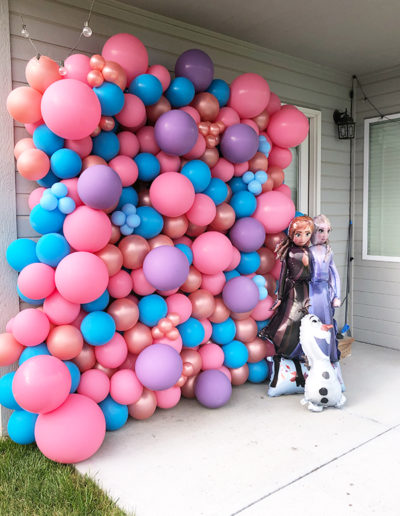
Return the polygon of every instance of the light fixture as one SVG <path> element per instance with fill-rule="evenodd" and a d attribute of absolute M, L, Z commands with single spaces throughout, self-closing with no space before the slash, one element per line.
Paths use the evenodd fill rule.
<path fill-rule="evenodd" d="M 337 125 L 338 129 L 338 139 L 353 139 L 355 136 L 355 123 L 351 115 L 347 113 L 347 108 L 343 113 L 338 110 L 334 110 L 333 117 L 334 121 Z"/>

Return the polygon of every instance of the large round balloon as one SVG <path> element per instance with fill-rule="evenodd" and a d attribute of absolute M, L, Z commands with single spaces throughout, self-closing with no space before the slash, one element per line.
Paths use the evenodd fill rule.
<path fill-rule="evenodd" d="M 122 183 L 120 177 L 112 168 L 105 165 L 95 165 L 88 168 L 82 172 L 78 180 L 78 192 L 79 196 L 84 203 L 92 208 L 100 210 L 106 210 L 112 208 L 117 204 L 122 192 Z"/>
<path fill-rule="evenodd" d="M 128 83 L 132 82 L 132 79 L 140 74 L 146 73 L 148 66 L 148 56 L 146 48 L 140 40 L 131 34 L 125 33 L 119 33 L 109 38 L 103 46 L 102 55 L 106 60 L 118 63 L 126 72 Z"/>
<path fill-rule="evenodd" d="M 203 371 L 197 378 L 195 385 L 195 395 L 198 401 L 207 408 L 218 408 L 226 404 L 230 399 L 232 392 L 232 388 L 231 383 L 224 373 L 216 369 L 208 369 L 210 370 Z"/>
<path fill-rule="evenodd" d="M 181 110 L 170 110 L 160 116 L 156 122 L 155 127 L 155 138 L 157 143 L 162 150 L 168 154 L 177 155 L 183 155 L 189 152 L 196 143 L 198 135 L 198 130 L 195 120 L 188 114 Z"/>
<path fill-rule="evenodd" d="M 252 158 L 257 151 L 259 143 L 257 132 L 246 124 L 234 124 L 226 129 L 221 140 L 221 152 L 226 159 L 233 163 L 242 163 Z"/>
<path fill-rule="evenodd" d="M 242 313 L 250 311 L 258 304 L 259 298 L 259 289 L 252 279 L 245 276 L 240 276 L 230 279 L 224 286 L 222 293 L 222 297 L 225 304 L 231 311 L 238 313 Z"/>
<path fill-rule="evenodd" d="M 307 136 L 309 128 L 309 123 L 307 117 L 298 109 L 294 106 L 284 106 L 284 107 L 272 115 L 268 125 L 267 132 L 273 143 L 278 146 L 285 148 L 298 146 Z"/>
<path fill-rule="evenodd" d="M 257 116 L 266 108 L 270 98 L 270 90 L 267 81 L 259 75 L 254 73 L 245 73 L 236 78 L 231 84 L 231 93 L 229 101 L 229 105 L 238 112 L 241 118 L 252 118 Z"/>
<path fill-rule="evenodd" d="M 265 238 L 265 230 L 262 224 L 256 219 L 252 217 L 244 217 L 237 220 L 230 232 L 230 238 L 233 244 L 239 251 L 248 252 L 256 251 L 263 245 Z"/>
<path fill-rule="evenodd" d="M 138 380 L 147 388 L 153 390 L 163 390 L 172 387 L 178 380 L 182 373 L 183 366 L 181 357 L 177 351 L 170 346 L 165 344 L 154 344 L 147 347 L 138 355 L 135 366 L 135 370 Z"/>
<path fill-rule="evenodd" d="M 194 85 L 196 93 L 197 92 L 205 91 L 209 86 L 213 80 L 214 68 L 212 60 L 206 53 L 199 49 L 191 49 L 182 53 L 178 58 L 175 65 L 175 73 L 176 77 L 184 77 L 190 80 Z"/>
<path fill-rule="evenodd" d="M 232 260 L 233 248 L 229 239 L 221 233 L 213 231 L 207 231 L 196 238 L 192 246 L 194 261 L 194 266 L 201 272 L 207 274 L 215 274 L 224 270 L 227 269 Z"/>
<path fill-rule="evenodd" d="M 257 196 L 257 207 L 254 213 L 254 218 L 261 222 L 263 225 L 267 234 L 272 234 L 280 232 L 287 228 L 290 222 L 294 218 L 296 210 L 292 200 L 282 193 L 277 191 L 270 191 Z"/>
<path fill-rule="evenodd" d="M 153 206 L 156 209 L 163 215 L 170 217 L 177 217 L 182 215 L 188 211 L 193 205 L 195 197 L 195 190 L 191 181 L 183 174 L 175 172 L 165 172 L 155 178 L 150 187 L 150 199 Z"/>
<path fill-rule="evenodd" d="M 145 258 L 143 264 L 143 271 L 147 281 L 158 290 L 165 291 L 171 290 L 180 287 L 185 281 L 189 272 L 189 263 L 184 253 L 179 248 L 172 246 L 165 245 L 154 248 L 150 251 Z"/>

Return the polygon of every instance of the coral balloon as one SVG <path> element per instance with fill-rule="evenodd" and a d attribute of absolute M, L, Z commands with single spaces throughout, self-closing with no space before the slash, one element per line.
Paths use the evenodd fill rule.
<path fill-rule="evenodd" d="M 14 363 L 20 356 L 24 348 L 24 346 L 17 341 L 14 336 L 9 333 L 2 333 L 0 336 L 0 367 L 8 366 Z"/>
<path fill-rule="evenodd" d="M 46 90 L 48 86 L 54 82 L 59 80 L 62 78 L 59 72 L 59 64 L 47 56 L 41 55 L 38 59 L 37 55 L 29 60 L 25 70 L 25 75 L 29 85 L 36 90 L 42 93 Z M 67 64 L 68 57 L 65 63 Z"/>
<path fill-rule="evenodd" d="M 36 90 L 30 87 L 23 86 L 14 89 L 9 94 L 7 98 L 7 109 L 11 116 L 17 121 L 25 124 L 28 123 L 34 123 L 38 121 L 42 118 L 41 107 L 42 95 Z"/>
<path fill-rule="evenodd" d="M 135 76 L 146 73 L 148 66 L 148 56 L 146 48 L 138 38 L 130 34 L 124 33 L 119 33 L 109 38 L 105 43 L 102 50 L 102 55 L 106 61 L 112 61 L 118 63 L 124 70 L 126 72 L 128 83 L 130 83 Z"/>
<path fill-rule="evenodd" d="M 264 78 L 257 74 L 253 73 L 245 73 L 236 78 L 231 84 L 231 92 L 229 100 L 229 106 L 236 110 L 241 118 L 253 118 L 260 114 L 267 106 L 270 99 L 270 89 L 267 82 Z"/>
<path fill-rule="evenodd" d="M 27 179 L 35 181 L 44 178 L 50 169 L 50 161 L 47 155 L 41 150 L 34 148 L 28 149 L 21 153 L 17 160 L 17 169 L 20 174 Z"/>
<path fill-rule="evenodd" d="M 257 208 L 253 215 L 255 219 L 262 223 L 265 229 L 266 233 L 277 233 L 287 228 L 291 220 L 294 218 L 296 210 L 293 201 L 280 192 L 275 191 L 271 191 L 262 194 L 257 197 Z"/>

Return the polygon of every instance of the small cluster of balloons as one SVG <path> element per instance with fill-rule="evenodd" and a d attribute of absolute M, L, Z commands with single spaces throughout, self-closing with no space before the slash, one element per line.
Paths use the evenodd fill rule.
<path fill-rule="evenodd" d="M 284 181 L 284 171 L 291 159 L 290 147 L 298 145 L 308 134 L 308 120 L 294 106 L 282 106 L 264 78 L 254 73 L 241 74 L 229 86 L 223 79 L 215 79 L 212 59 L 199 49 L 185 51 L 176 62 L 174 79 L 163 65 L 149 65 L 147 51 L 141 41 L 131 34 L 116 34 L 107 40 L 100 56 L 70 55 L 62 69 L 47 56 L 33 57 L 26 66 L 27 85 L 12 90 L 7 101 L 8 112 L 32 135 L 17 142 L 15 149 L 18 172 L 38 184 L 29 197 L 30 223 L 40 236 L 37 241 L 22 238 L 10 244 L 6 254 L 9 265 L 19 273 L 17 287 L 21 299 L 31 305 L 12 318 L 0 338 L 0 367 L 18 362 L 18 369 L 0 379 L 0 403 L 14 411 L 7 426 L 11 438 L 22 445 L 35 441 L 42 452 L 52 460 L 67 463 L 85 460 L 98 450 L 107 431 L 121 428 L 130 416 L 139 421 L 150 417 L 157 408 L 173 408 L 182 397 L 195 398 L 204 406 L 217 409 L 229 401 L 233 385 L 264 381 L 269 374 L 266 357 L 274 351 L 256 335 L 270 317 L 280 266 L 273 252 L 296 210 Z"/>

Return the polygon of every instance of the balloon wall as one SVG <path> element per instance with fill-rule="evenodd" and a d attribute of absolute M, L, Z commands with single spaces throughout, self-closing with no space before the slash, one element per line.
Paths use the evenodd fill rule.
<path fill-rule="evenodd" d="M 132 34 L 116 34 L 106 41 L 100 56 L 70 55 L 62 68 L 48 57 L 32 58 L 26 66 L 27 85 L 11 91 L 6 105 L 11 116 L 26 127 L 28 135 L 15 145 L 16 168 L 21 175 L 38 184 L 29 197 L 30 225 L 40 236 L 37 241 L 23 238 L 14 241 L 7 250 L 8 264 L 19 273 L 17 288 L 20 298 L 30 306 L 11 319 L 0 339 L 0 367 L 18 362 L 19 368 L 0 379 L 0 403 L 14 410 L 8 425 L 9 436 L 21 445 L 35 441 L 44 455 L 55 461 L 70 463 L 87 459 L 100 447 L 106 432 L 123 427 L 129 416 L 139 421 L 151 417 L 155 410 L 173 408 L 182 397 L 195 398 L 206 408 L 219 408 L 229 401 L 233 385 L 263 382 L 270 374 L 266 358 L 274 351 L 256 335 L 269 319 L 280 268 L 273 251 L 296 212 L 282 172 L 292 159 L 289 148 L 298 145 L 308 134 L 308 120 L 295 106 L 282 106 L 264 78 L 251 72 L 238 76 L 230 85 L 214 76 L 213 61 L 199 49 L 188 50 L 178 57 L 173 75 L 162 64 L 149 65 L 146 47 Z"/>

